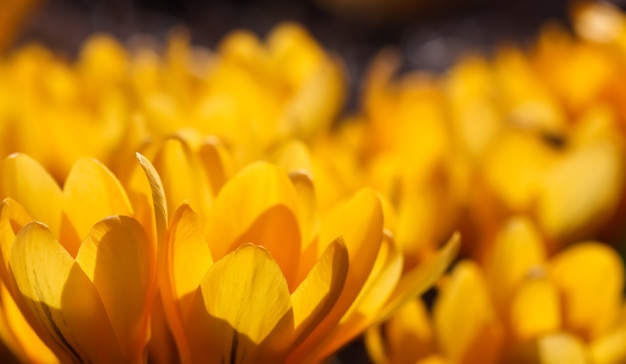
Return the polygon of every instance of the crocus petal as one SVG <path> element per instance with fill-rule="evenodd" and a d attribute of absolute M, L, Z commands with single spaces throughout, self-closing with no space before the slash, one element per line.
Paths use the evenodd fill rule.
<path fill-rule="evenodd" d="M 553 283 L 545 279 L 529 279 L 520 286 L 513 299 L 511 305 L 510 316 L 512 333 L 521 341 L 537 338 L 542 335 L 555 332 L 561 329 L 561 303 L 558 290 Z"/>
<path fill-rule="evenodd" d="M 261 247 L 249 244 L 245 244 L 212 265 L 207 272 L 202 282 L 200 291 L 196 296 L 197 302 L 187 319 L 188 328 L 193 329 L 193 335 L 189 338 L 193 362 L 280 362 L 283 350 L 293 329 L 293 315 L 289 293 L 286 282 L 279 267 L 266 250 Z"/>
<path fill-rule="evenodd" d="M 538 340 L 537 344 L 538 356 L 538 363 L 545 364 L 558 364 L 562 363 L 575 364 L 584 364 L 589 362 L 583 343 L 575 337 L 568 334 L 556 334 L 546 336 Z"/>
<path fill-rule="evenodd" d="M 394 363 L 415 363 L 418 359 L 426 357 L 428 353 L 432 353 L 435 349 L 434 334 L 432 326 L 428 317 L 427 309 L 420 299 L 411 301 L 402 307 L 385 326 L 386 337 L 391 346 L 395 350 L 390 353 Z"/>
<path fill-rule="evenodd" d="M 193 210 L 205 216 L 212 199 L 209 181 L 197 157 L 190 149 L 188 145 L 181 140 L 172 138 L 165 141 L 157 153 L 153 160 L 153 166 L 159 173 L 168 202 L 168 215 L 172 216 L 178 207 L 187 200 Z"/>
<path fill-rule="evenodd" d="M 12 351 L 18 355 L 18 359 L 24 362 L 57 363 L 58 360 L 52 351 L 44 343 L 39 337 L 27 321 L 4 284 L 0 285 L 0 300 L 2 308 L 0 311 L 0 335 L 5 343 Z"/>
<path fill-rule="evenodd" d="M 381 323 L 392 315 L 397 309 L 410 300 L 420 295 L 436 283 L 439 278 L 443 275 L 457 255 L 460 244 L 460 236 L 457 232 L 450 239 L 445 246 L 440 249 L 435 255 L 404 275 L 398 283 L 392 295 L 388 300 L 384 308 L 379 312 L 377 323 Z"/>
<path fill-rule="evenodd" d="M 119 341 L 122 353 L 128 360 L 140 362 L 148 336 L 148 322 L 151 303 L 155 291 L 156 249 L 148 239 L 143 229 L 136 220 L 125 216 L 115 216 L 103 220 L 95 225 L 81 246 L 76 257 L 76 262 L 82 269 L 95 287 L 102 300 L 108 317 Z"/>
<path fill-rule="evenodd" d="M 158 173 L 148 159 L 137 152 L 136 156 L 148 180 L 151 191 L 152 205 L 154 208 L 155 222 L 157 233 L 158 247 L 163 246 L 167 237 L 168 209 L 162 182 Z"/>
<path fill-rule="evenodd" d="M 592 339 L 609 327 L 618 316 L 621 306 L 624 281 L 624 270 L 621 260 L 615 251 L 605 245 L 597 243 L 586 243 L 573 246 L 554 257 L 549 266 L 549 274 L 561 292 L 563 299 L 565 327 L 584 338 Z"/>
<path fill-rule="evenodd" d="M 31 326 L 62 362 L 95 362 L 100 363 L 123 362 L 124 358 L 118 349 L 119 345 L 103 304 L 93 284 L 69 254 L 55 239 L 49 230 L 42 224 L 34 222 L 25 226 L 16 237 L 15 244 L 11 257 L 10 264 L 17 286 L 22 294 L 20 306 Z"/>
<path fill-rule="evenodd" d="M 390 359 L 387 351 L 390 350 L 384 340 L 382 332 L 382 327 L 378 326 L 379 327 L 374 327 L 366 331 L 364 337 L 364 341 L 368 355 L 370 359 L 373 363 L 378 364 L 383 364 L 390 363 Z"/>
<path fill-rule="evenodd" d="M 203 237 L 199 217 L 188 204 L 183 204 L 176 212 L 172 220 L 168 242 L 166 257 L 167 270 L 174 299 L 179 299 L 185 295 L 197 289 L 210 266 L 214 263 L 207 243 Z"/>
<path fill-rule="evenodd" d="M 555 152 L 547 145 L 533 135 L 519 132 L 510 132 L 498 138 L 496 144 L 490 150 L 485 161 L 485 176 L 486 182 L 490 189 L 508 208 L 520 212 L 528 209 L 535 195 L 536 190 L 545 172 L 552 164 L 556 156 Z"/>
<path fill-rule="evenodd" d="M 617 364 L 626 362 L 626 347 L 624 344 L 626 341 L 626 327 L 622 326 L 608 333 L 601 336 L 589 344 L 589 353 L 592 364 Z"/>
<path fill-rule="evenodd" d="M 39 221 L 45 222 L 55 234 L 59 233 L 61 224 L 62 206 L 62 193 L 60 188 L 57 183 L 43 167 L 33 159 L 23 154 L 13 154 L 2 161 L 0 165 L 0 198 L 10 197 L 20 203 L 33 218 Z"/>
<path fill-rule="evenodd" d="M 188 317 L 195 294 L 205 274 L 213 262 L 208 245 L 203 236 L 199 218 L 187 204 L 183 204 L 176 212 L 172 219 L 168 241 L 163 252 L 164 258 L 164 273 L 161 277 L 160 287 L 163 300 L 163 307 L 173 336 L 177 344 L 180 357 L 182 362 L 189 362 L 190 358 L 189 346 L 187 342 L 187 334 L 194 335 L 194 331 L 183 326 L 184 322 L 183 318 Z"/>
<path fill-rule="evenodd" d="M 295 331 L 292 345 L 297 345 L 325 316 L 333 307 L 342 291 L 347 275 L 349 265 L 348 252 L 342 240 L 338 239 L 328 246 L 313 268 L 291 296 L 293 309 Z"/>
<path fill-rule="evenodd" d="M 493 251 L 486 268 L 487 281 L 496 307 L 500 314 L 505 314 L 512 293 L 516 290 L 518 285 L 535 269 L 540 269 L 541 265 L 545 259 L 545 252 L 542 238 L 539 233 L 529 220 L 523 217 L 515 217 L 505 223 L 496 237 L 493 247 Z"/>
<path fill-rule="evenodd" d="M 221 259 L 224 255 L 245 243 L 252 243 L 263 246 L 271 252 L 287 280 L 291 291 L 295 290 L 301 245 L 301 234 L 295 214 L 298 210 L 298 197 L 288 177 L 277 167 L 261 161 L 250 165 L 242 170 L 223 187 L 213 204 L 204 231 L 215 261 Z"/>
<path fill-rule="evenodd" d="M 574 151 L 554 167 L 543 179 L 539 193 L 537 209 L 537 214 L 540 225 L 547 235 L 555 239 L 572 239 L 586 233 L 610 217 L 613 213 L 620 199 L 624 177 L 623 168 L 623 151 L 613 143 L 605 141 L 589 144 Z M 579 173 L 589 166 L 593 166 L 593 173 Z"/>
<path fill-rule="evenodd" d="M 434 307 L 434 325 L 437 336 L 437 340 L 440 345 L 442 353 L 454 363 L 470 363 L 479 361 L 483 363 L 495 363 L 498 357 L 502 338 L 502 332 L 497 322 L 494 310 L 491 304 L 482 272 L 474 262 L 464 261 L 457 265 L 450 278 L 442 288 Z"/>
<path fill-rule="evenodd" d="M 335 326 L 351 305 L 361 290 L 374 266 L 382 240 L 383 219 L 380 201 L 373 190 L 365 189 L 357 193 L 347 204 L 339 206 L 328 214 L 322 222 L 319 241 L 325 242 L 319 245 L 323 249 L 338 237 L 343 237 L 348 252 L 349 262 L 348 274 L 344 288 L 337 302 L 325 318 L 295 351 L 290 358 L 293 362 L 300 362 L 317 350 L 321 350 L 320 344 L 326 336 Z"/>
<path fill-rule="evenodd" d="M 77 161 L 67 178 L 64 187 L 64 209 L 71 225 L 66 227 L 76 233 L 72 239 L 62 231 L 61 236 L 61 241 L 72 256 L 76 255 L 81 242 L 89 233 L 95 223 L 108 216 L 115 215 L 132 215 L 132 208 L 123 188 L 115 176 L 102 164 L 95 159 L 85 158 Z"/>
<path fill-rule="evenodd" d="M 402 253 L 395 245 L 390 236 L 386 235 L 371 273 L 361 291 L 354 301 L 350 308 L 341 319 L 339 324 L 326 339 L 328 343 L 317 357 L 322 358 L 327 357 L 364 331 L 378 318 L 378 314 L 394 291 L 399 280 L 403 269 Z"/>
<path fill-rule="evenodd" d="M 0 205 L 0 251 L 2 262 L 3 263 L 0 269 L 0 277 L 6 282 L 11 293 L 15 293 L 13 281 L 10 277 L 9 262 L 14 240 L 17 233 L 27 224 L 33 220 L 20 204 L 10 198 L 6 198 Z"/>
<path fill-rule="evenodd" d="M 214 196 L 216 195 L 231 175 L 233 168 L 233 163 L 232 158 L 223 144 L 218 141 L 217 138 L 208 138 L 200 147 L 198 153 L 200 159 L 207 172 Z"/>

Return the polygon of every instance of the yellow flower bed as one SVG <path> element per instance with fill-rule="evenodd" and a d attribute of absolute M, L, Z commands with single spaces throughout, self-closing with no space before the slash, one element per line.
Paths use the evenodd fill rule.
<path fill-rule="evenodd" d="M 75 59 L 66 59 L 37 44 L 25 45 L 0 56 L 0 339 L 20 362 L 183 363 L 311 363 L 324 362 L 365 332 L 368 353 L 378 363 L 527 363 L 621 363 L 625 361 L 624 268 L 618 249 L 623 248 L 626 175 L 626 15 L 607 5 L 590 3 L 573 8 L 575 36 L 555 25 L 546 26 L 530 50 L 500 46 L 493 56 L 467 55 L 441 76 L 419 70 L 396 76 L 400 60 L 392 50 L 381 50 L 363 79 L 361 105 L 353 115 L 342 115 L 348 88 L 342 60 L 328 52 L 297 23 L 278 24 L 264 39 L 242 29 L 226 36 L 215 50 L 192 45 L 185 30 L 173 29 L 165 46 L 141 36 L 125 45 L 103 33 L 88 38 Z M 26 4 L 9 3 L 5 14 L 16 23 Z M 434 286 L 437 296 L 427 304 L 418 297 Z M 0 27 L 0 48 L 13 29 Z"/>

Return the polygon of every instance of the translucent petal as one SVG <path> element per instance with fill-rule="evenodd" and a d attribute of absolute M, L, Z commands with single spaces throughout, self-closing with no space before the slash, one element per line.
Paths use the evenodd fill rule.
<path fill-rule="evenodd" d="M 60 231 L 62 211 L 62 193 L 60 188 L 57 183 L 40 164 L 33 159 L 23 154 L 13 154 L 2 161 L 0 165 L 0 198 L 10 197 L 20 203 L 33 218 L 47 224 L 57 237 Z M 45 204 L 41 202 L 45 200 Z"/>
<path fill-rule="evenodd" d="M 244 168 L 223 187 L 213 204 L 204 231 L 214 259 L 218 260 L 242 244 L 251 243 L 263 246 L 270 251 L 274 259 L 279 264 L 292 292 L 295 288 L 301 245 L 301 235 L 296 214 L 298 210 L 298 197 L 288 177 L 278 167 L 258 161 Z"/>
<path fill-rule="evenodd" d="M 20 306 L 25 316 L 33 328 L 62 362 L 84 362 L 105 363 L 125 361 L 103 304 L 93 284 L 64 248 L 56 241 L 50 232 L 44 225 L 35 222 L 27 225 L 17 235 L 10 262 L 10 266 L 22 296 Z"/>
<path fill-rule="evenodd" d="M 132 215 L 133 211 L 126 193 L 117 178 L 102 164 L 94 159 L 83 158 L 76 162 L 66 180 L 64 187 L 64 209 L 72 226 L 63 226 L 63 228 L 72 229 L 76 234 L 73 240 L 62 232 L 61 241 L 72 256 L 76 255 L 81 241 L 85 238 L 96 223 L 106 217 L 114 215 Z"/>
<path fill-rule="evenodd" d="M 149 336 L 148 327 L 150 309 L 156 288 L 156 250 L 137 221 L 127 216 L 117 216 L 105 219 L 95 225 L 79 249 L 76 261 L 94 285 L 101 299 L 125 357 L 140 362 Z"/>
<path fill-rule="evenodd" d="M 249 244 L 245 244 L 212 265 L 201 283 L 201 289 L 195 297 L 194 305 L 186 324 L 192 334 L 189 339 L 193 361 L 210 362 L 279 362 L 284 360 L 284 350 L 293 331 L 293 313 L 288 289 L 279 267 L 264 248 Z"/>

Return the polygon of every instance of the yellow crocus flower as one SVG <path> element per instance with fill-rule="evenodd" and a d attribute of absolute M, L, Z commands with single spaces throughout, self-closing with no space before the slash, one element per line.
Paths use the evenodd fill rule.
<path fill-rule="evenodd" d="M 309 223 L 312 193 L 305 193 L 313 184 L 300 184 L 307 174 L 287 173 L 280 167 L 262 161 L 245 166 L 224 184 L 206 208 L 198 205 L 204 203 L 193 191 L 186 191 L 166 182 L 180 179 L 180 187 L 189 184 L 187 171 L 200 176 L 204 171 L 187 169 L 187 163 L 151 163 L 140 154 L 139 159 L 151 183 L 154 204 L 162 250 L 160 287 L 165 310 L 183 362 L 200 362 L 226 360 L 250 362 L 265 361 L 316 362 L 329 356 L 368 327 L 387 316 L 405 300 L 422 291 L 442 272 L 455 254 L 457 242 L 453 241 L 423 265 L 402 276 L 402 256 L 389 237 L 384 237 L 381 202 L 372 190 L 362 190 L 351 199 L 321 216 L 319 226 Z M 161 147 L 162 160 L 173 159 L 180 147 Z M 188 200 L 173 210 L 170 204 L 179 202 L 185 193 Z M 190 206 L 197 206 L 199 213 Z"/>
<path fill-rule="evenodd" d="M 34 160 L 23 154 L 14 154 L 0 162 L 0 195 L 3 199 L 0 212 L 1 242 L 1 276 L 4 286 L 2 312 L 5 318 L 3 330 L 13 338 L 17 356 L 29 361 L 94 362 L 143 362 L 149 336 L 149 315 L 156 287 L 156 245 L 140 222 L 133 217 L 133 210 L 125 191 L 114 175 L 100 163 L 92 159 L 81 159 L 75 164 L 61 188 L 48 172 Z"/>
<path fill-rule="evenodd" d="M 540 363 L 587 363 L 620 363 L 626 360 L 626 351 L 617 343 L 626 333 L 623 309 L 624 266 L 616 252 L 604 244 L 597 242 L 582 242 L 569 247 L 552 257 L 548 257 L 540 234 L 528 218 L 516 217 L 507 222 L 498 232 L 493 252 L 484 268 L 469 259 L 458 263 L 449 276 L 442 280 L 431 314 L 426 310 L 422 301 L 413 301 L 382 327 L 369 331 L 367 338 L 368 348 L 377 363 L 429 362 L 433 360 L 451 363 L 495 363 L 499 362 Z"/>

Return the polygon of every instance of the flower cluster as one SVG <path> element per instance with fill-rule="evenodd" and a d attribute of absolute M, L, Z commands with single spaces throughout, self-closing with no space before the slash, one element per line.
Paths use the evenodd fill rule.
<path fill-rule="evenodd" d="M 626 16 L 604 4 L 582 4 L 574 11 L 575 36 L 552 24 L 544 30 L 531 52 L 504 46 L 491 58 L 469 55 L 442 76 L 419 71 L 394 77 L 400 59 L 392 50 L 381 51 L 364 79 L 362 106 L 355 115 L 340 119 L 347 88 L 342 60 L 324 50 L 299 24 L 277 25 L 263 41 L 247 31 L 234 31 L 214 50 L 191 45 L 185 30 L 173 29 L 166 45 L 138 35 L 125 46 L 105 34 L 91 36 L 71 62 L 39 45 L 25 45 L 0 59 L 0 338 L 17 359 L 24 362 L 181 363 L 308 363 L 323 362 L 363 333 L 371 359 L 381 363 L 467 363 L 471 362 L 616 363 L 625 362 L 624 265 L 615 248 L 625 232 L 621 223 L 626 206 L 626 84 L 620 81 L 626 70 Z M 433 286 L 436 297 L 427 303 L 418 298 Z"/>

